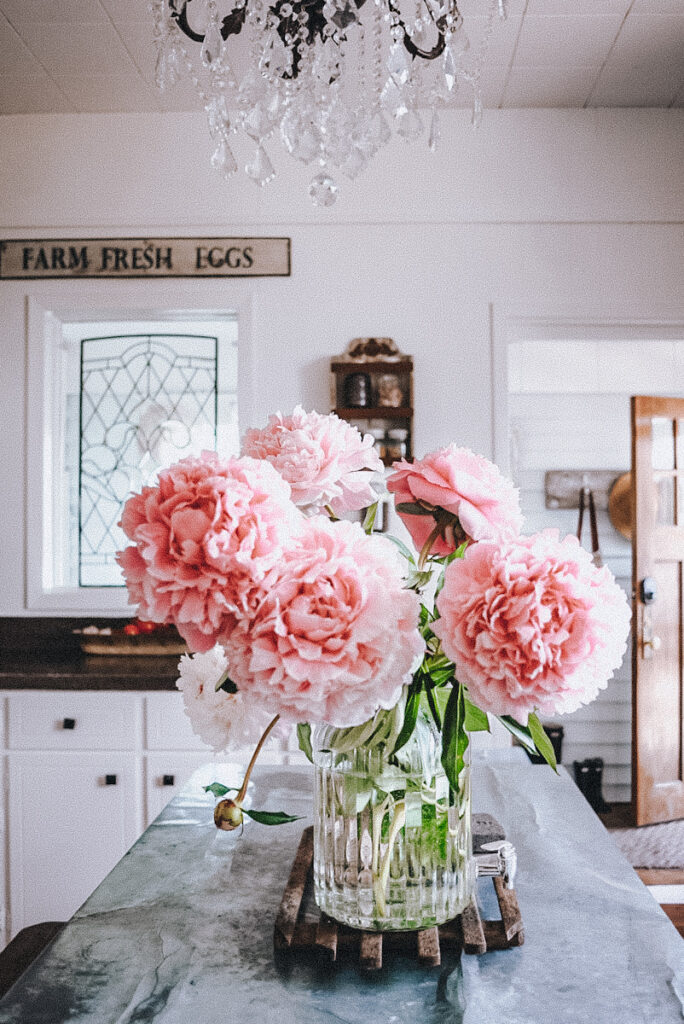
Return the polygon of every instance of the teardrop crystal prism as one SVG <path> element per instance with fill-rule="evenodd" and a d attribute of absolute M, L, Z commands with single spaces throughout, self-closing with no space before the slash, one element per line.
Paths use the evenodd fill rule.
<path fill-rule="evenodd" d="M 408 53 L 402 41 L 397 41 L 391 47 L 387 63 L 387 68 L 390 74 L 400 86 L 404 84 L 409 80 L 411 66 Z"/>
<path fill-rule="evenodd" d="M 383 88 L 381 95 L 381 103 L 385 110 L 390 113 L 395 117 L 399 117 L 406 113 L 407 108 L 405 99 L 393 76 L 389 76 Z"/>
<path fill-rule="evenodd" d="M 273 129 L 275 118 L 263 102 L 258 102 L 244 115 L 243 122 L 243 129 L 254 141 L 259 142 Z"/>
<path fill-rule="evenodd" d="M 205 110 L 207 114 L 209 129 L 212 138 L 223 137 L 230 132 L 230 122 L 225 95 L 221 94 L 216 94 L 210 98 L 205 107 Z"/>
<path fill-rule="evenodd" d="M 413 110 L 408 110 L 398 118 L 396 132 L 406 140 L 411 141 L 419 137 L 423 131 L 423 124 L 417 112 Z"/>
<path fill-rule="evenodd" d="M 474 86 L 475 91 L 474 91 L 472 115 L 471 124 L 476 128 L 480 126 L 482 119 L 483 108 L 481 92 L 477 83 Z"/>
<path fill-rule="evenodd" d="M 353 180 L 366 166 L 367 160 L 360 148 L 354 146 L 351 150 L 348 157 L 342 166 L 342 170 L 346 176 Z"/>
<path fill-rule="evenodd" d="M 441 136 L 439 117 L 437 110 L 433 108 L 429 132 L 428 143 L 430 151 L 434 153 L 437 149 Z"/>
<path fill-rule="evenodd" d="M 201 58 L 205 67 L 210 67 L 217 61 L 220 56 L 222 47 L 222 40 L 219 28 L 216 20 L 212 19 L 207 26 L 201 52 Z"/>
<path fill-rule="evenodd" d="M 180 80 L 182 57 L 179 45 L 174 39 L 168 37 L 160 46 L 155 67 L 155 84 L 161 92 L 174 85 Z"/>
<path fill-rule="evenodd" d="M 323 171 L 311 180 L 309 187 L 309 194 L 315 206 L 328 207 L 335 203 L 337 196 L 338 187 L 334 180 Z"/>
<path fill-rule="evenodd" d="M 443 71 L 446 85 L 448 90 L 452 91 L 456 82 L 457 72 L 457 66 L 455 57 L 451 46 L 447 45 L 444 50 L 443 63 Z"/>
<path fill-rule="evenodd" d="M 221 176 L 227 179 L 238 170 L 238 166 L 234 156 L 228 144 L 225 139 L 221 139 L 218 144 L 211 157 L 211 165 Z"/>
<path fill-rule="evenodd" d="M 275 177 L 275 171 L 268 155 L 263 146 L 259 145 L 256 151 L 252 162 L 247 164 L 245 168 L 245 173 L 257 184 L 262 187 Z"/>

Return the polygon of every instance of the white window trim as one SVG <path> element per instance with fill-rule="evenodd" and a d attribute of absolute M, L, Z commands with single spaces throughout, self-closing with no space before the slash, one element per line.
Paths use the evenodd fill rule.
<path fill-rule="evenodd" d="M 114 304 L 111 292 L 73 303 L 47 303 L 35 294 L 26 295 L 27 355 L 26 471 L 25 564 L 24 599 L 26 610 L 36 612 L 58 612 L 65 615 L 81 615 L 88 613 L 99 615 L 132 616 L 136 611 L 128 602 L 126 588 L 96 587 L 80 588 L 55 586 L 53 575 L 53 543 L 52 490 L 55 483 L 53 438 L 59 428 L 60 410 L 55 408 L 53 383 L 56 373 L 60 373 L 62 324 L 79 321 L 114 320 L 167 320 L 220 318 L 228 313 L 238 319 L 238 422 L 242 425 L 251 423 L 254 409 L 254 384 L 251 336 L 252 306 L 250 293 L 237 282 L 229 289 L 223 281 L 220 296 L 222 308 L 183 302 L 183 310 L 155 308 L 130 302 Z"/>

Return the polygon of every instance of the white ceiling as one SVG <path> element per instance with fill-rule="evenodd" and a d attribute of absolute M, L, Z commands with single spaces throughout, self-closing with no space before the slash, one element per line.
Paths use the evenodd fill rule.
<path fill-rule="evenodd" d="M 635 107 L 684 107 L 684 0 L 509 0 L 509 20 L 495 25 L 482 77 L 484 105 L 491 108 L 631 106 Z M 185 81 L 162 95 L 154 85 L 155 52 L 146 0 L 0 0 L 0 114 L 60 112 L 116 112 L 197 110 L 201 105 L 191 84 Z M 490 0 L 460 0 L 460 8 L 474 38 L 483 24 Z"/>

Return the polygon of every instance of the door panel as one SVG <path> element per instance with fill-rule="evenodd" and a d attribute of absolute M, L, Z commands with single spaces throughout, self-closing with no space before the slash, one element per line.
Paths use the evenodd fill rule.
<path fill-rule="evenodd" d="M 632 398 L 632 506 L 635 510 L 633 529 L 633 620 L 635 639 L 633 650 L 633 800 L 636 824 L 645 824 L 684 817 L 683 713 L 682 702 L 682 654 L 684 527 L 684 399 L 637 396 Z"/>

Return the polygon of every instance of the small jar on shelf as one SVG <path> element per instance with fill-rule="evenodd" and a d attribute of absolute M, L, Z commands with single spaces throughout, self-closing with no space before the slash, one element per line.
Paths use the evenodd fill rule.
<path fill-rule="evenodd" d="M 407 453 L 407 444 L 408 432 L 406 429 L 394 428 L 387 431 L 385 446 L 385 462 L 390 463 L 406 458 Z"/>
<path fill-rule="evenodd" d="M 382 427 L 371 427 L 369 432 L 371 433 L 374 439 L 374 446 L 380 459 L 384 461 L 386 457 L 386 444 L 385 429 Z"/>

